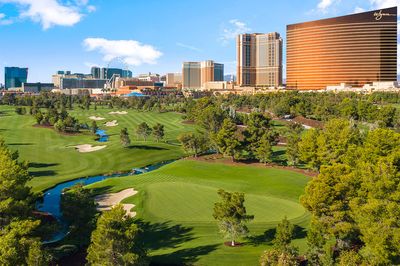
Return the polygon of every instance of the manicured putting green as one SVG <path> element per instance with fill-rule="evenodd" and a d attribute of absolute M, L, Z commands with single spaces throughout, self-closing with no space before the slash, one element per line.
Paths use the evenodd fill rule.
<path fill-rule="evenodd" d="M 179 222 L 188 222 L 192 221 L 201 222 L 208 222 L 212 221 L 212 215 L 213 205 L 218 199 L 216 188 L 188 183 L 178 182 L 163 182 L 149 185 L 146 189 L 146 200 L 144 204 L 147 215 L 162 220 L 169 220 Z M 304 214 L 304 210 L 296 203 L 292 201 L 268 196 L 260 195 L 246 194 L 246 203 L 248 212 L 255 215 L 254 222 L 277 221 L 283 217 L 286 213 L 289 219 L 295 218 Z"/>
<path fill-rule="evenodd" d="M 116 192 L 131 187 L 140 192 L 135 196 L 125 199 L 123 203 L 132 203 L 136 205 L 134 209 L 138 214 L 137 218 L 145 232 L 146 245 L 149 249 L 151 257 L 154 262 L 175 264 L 180 265 L 184 263 L 198 265 L 257 265 L 260 254 L 271 245 L 273 230 L 278 222 L 286 215 L 301 230 L 294 243 L 304 250 L 305 246 L 305 233 L 309 220 L 309 216 L 299 202 L 299 197 L 303 194 L 304 188 L 309 178 L 296 172 L 277 169 L 251 166 L 240 166 L 189 160 L 179 160 L 152 172 L 137 176 L 131 176 L 111 179 L 92 185 L 98 193 Z M 213 206 L 218 199 L 217 190 L 221 188 L 230 191 L 245 192 L 245 205 L 249 214 L 255 215 L 255 219 L 249 223 L 250 238 L 241 240 L 245 245 L 239 248 L 230 248 L 223 245 L 224 240 L 218 232 L 217 224 L 212 216 Z"/>

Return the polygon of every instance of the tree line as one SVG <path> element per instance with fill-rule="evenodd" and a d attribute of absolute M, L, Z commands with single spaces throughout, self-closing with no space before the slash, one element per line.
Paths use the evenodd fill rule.
<path fill-rule="evenodd" d="M 43 228 L 44 223 L 34 215 L 35 203 L 38 195 L 33 193 L 27 183 L 31 178 L 28 172 L 28 163 L 18 161 L 18 152 L 13 152 L 7 148 L 3 140 L 0 140 L 0 265 L 48 265 L 51 259 L 50 255 L 43 247 L 41 243 L 42 236 L 41 232 L 46 232 L 49 228 Z"/>
<path fill-rule="evenodd" d="M 156 140 L 158 142 L 164 139 L 165 135 L 165 132 L 164 125 L 157 123 L 152 127 L 149 126 L 146 122 L 142 122 L 136 127 L 135 132 L 137 139 L 141 138 L 144 140 L 142 141 L 147 141 L 148 137 L 152 135 Z M 131 143 L 128 130 L 127 128 L 124 128 L 120 130 L 120 141 L 122 146 L 124 147 L 128 147 Z"/>
<path fill-rule="evenodd" d="M 342 92 L 338 93 L 328 92 L 315 93 L 290 91 L 283 93 L 270 93 L 246 96 L 237 95 L 219 96 L 205 96 L 200 99 L 224 109 L 229 108 L 236 110 L 246 110 L 267 113 L 277 117 L 292 116 L 300 116 L 321 121 L 327 121 L 333 118 L 339 118 L 352 119 L 361 123 L 371 124 L 371 126 L 400 128 L 400 112 L 392 105 L 400 103 L 400 94 L 395 92 L 376 92 L 369 94 L 360 94 L 349 92 Z M 63 107 L 71 110 L 76 106 L 83 109 L 97 108 L 98 105 L 114 108 L 128 108 L 143 111 L 151 111 L 162 112 L 173 111 L 183 113 L 190 119 L 195 120 L 194 114 L 198 111 L 199 103 L 199 99 L 181 97 L 173 94 L 161 97 L 154 96 L 148 97 L 133 97 L 125 98 L 108 96 L 103 98 L 94 99 L 87 95 L 66 95 L 47 92 L 43 92 L 39 95 L 23 95 L 5 94 L 0 101 L 1 104 L 20 106 L 28 106 L 44 108 L 55 108 L 59 109 Z"/>

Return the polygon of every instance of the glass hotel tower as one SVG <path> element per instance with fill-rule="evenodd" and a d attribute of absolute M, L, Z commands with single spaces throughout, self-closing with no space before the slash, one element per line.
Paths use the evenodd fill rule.
<path fill-rule="evenodd" d="M 5 77 L 5 89 L 7 90 L 11 88 L 20 87 L 22 86 L 22 84 L 27 82 L 28 72 L 28 68 L 10 67 L 5 67 L 5 73 L 4 71 Z"/>
<path fill-rule="evenodd" d="M 339 17 L 291 25 L 287 26 L 287 89 L 310 90 L 324 89 L 328 86 L 334 86 L 343 83 L 355 87 L 360 87 L 367 83 L 393 81 L 397 81 L 397 7 Z"/>

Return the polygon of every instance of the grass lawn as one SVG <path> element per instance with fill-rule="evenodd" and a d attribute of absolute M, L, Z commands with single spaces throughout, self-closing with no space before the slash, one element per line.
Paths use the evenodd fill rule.
<path fill-rule="evenodd" d="M 0 135 L 11 149 L 18 149 L 21 159 L 30 162 L 29 171 L 34 177 L 30 184 L 36 192 L 51 187 L 60 182 L 76 178 L 120 171 L 125 171 L 135 167 L 141 167 L 158 162 L 182 157 L 183 153 L 175 138 L 182 132 L 194 130 L 194 126 L 182 124 L 182 115 L 175 113 L 168 113 L 140 112 L 127 109 L 128 115 L 110 115 L 109 112 L 118 110 L 100 107 L 96 111 L 92 109 L 88 111 L 77 108 L 69 113 L 77 118 L 81 123 L 86 122 L 91 126 L 90 116 L 99 116 L 107 119 L 96 122 L 100 128 L 106 130 L 110 137 L 108 142 L 100 143 L 95 140 L 95 135 L 88 133 L 73 136 L 69 135 L 61 135 L 52 129 L 33 127 L 35 120 L 31 115 L 17 115 L 14 111 L 16 107 L 0 106 Z M 164 125 L 166 134 L 165 140 L 169 143 L 158 143 L 154 141 L 137 141 L 134 133 L 137 125 L 142 122 L 146 122 L 151 126 L 158 122 Z M 99 151 L 88 153 L 78 153 L 73 146 L 80 144 L 107 145 L 107 147 Z M 131 148 L 122 148 L 119 137 L 121 127 L 127 127 L 132 141 Z M 115 127 L 104 127 L 104 122 L 117 120 L 119 125 Z"/>
<path fill-rule="evenodd" d="M 276 169 L 251 166 L 241 166 L 186 160 L 180 160 L 165 166 L 155 171 L 142 175 L 116 178 L 97 183 L 92 186 L 97 193 L 117 192 L 123 189 L 132 187 L 139 191 L 137 195 L 127 198 L 123 202 L 136 204 L 134 210 L 138 212 L 138 221 L 144 229 L 146 243 L 153 261 L 168 264 L 223 265 L 258 265 L 259 254 L 272 245 L 271 240 L 275 233 L 274 229 L 277 223 L 286 215 L 296 225 L 296 238 L 293 243 L 298 246 L 301 251 L 305 250 L 305 236 L 309 221 L 309 216 L 299 203 L 299 199 L 309 178 L 296 172 Z M 255 215 L 255 219 L 249 224 L 251 237 L 241 240 L 245 245 L 241 247 L 233 248 L 224 246 L 222 237 L 212 216 L 213 204 L 218 200 L 217 191 L 220 187 L 227 190 L 245 192 L 246 206 L 249 214 Z"/>
<path fill-rule="evenodd" d="M 391 104 L 392 106 L 398 109 L 400 109 L 400 104 L 398 103 L 394 103 L 396 104 Z"/>

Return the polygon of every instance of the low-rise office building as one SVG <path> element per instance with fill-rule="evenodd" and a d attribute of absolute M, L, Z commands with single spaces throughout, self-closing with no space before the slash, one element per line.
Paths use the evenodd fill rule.
<path fill-rule="evenodd" d="M 161 75 L 157 74 L 149 72 L 150 73 L 142 74 L 141 74 L 136 78 L 142 81 L 156 82 L 160 82 L 161 81 L 160 76 Z"/>
<path fill-rule="evenodd" d="M 27 93 L 38 93 L 42 91 L 52 91 L 55 87 L 53 83 L 44 83 L 38 82 L 36 83 L 23 83 L 21 89 L 22 92 Z"/>
<path fill-rule="evenodd" d="M 234 84 L 233 82 L 221 81 L 211 81 L 203 84 L 203 90 L 208 91 L 225 90 L 233 90 L 234 88 Z"/>
<path fill-rule="evenodd" d="M 91 74 L 75 73 L 71 73 L 71 71 L 57 71 L 57 73 L 53 75 L 52 76 L 52 82 L 56 88 L 60 88 L 61 86 L 61 80 L 64 79 L 93 79 L 93 77 Z"/>
<path fill-rule="evenodd" d="M 70 78 L 61 78 L 60 82 L 59 87 L 61 90 L 70 89 L 96 89 L 101 88 L 99 89 L 105 88 L 106 83 L 107 85 L 107 80 L 101 79 L 90 79 Z"/>
<path fill-rule="evenodd" d="M 150 86 L 148 87 L 154 86 L 154 82 L 153 81 L 141 80 L 137 78 L 123 78 L 117 77 L 115 80 L 115 82 L 114 87 L 117 89 L 124 86 L 136 86 L 143 87 Z"/>

